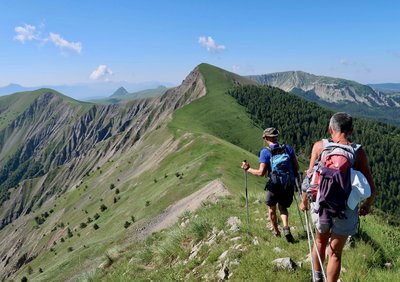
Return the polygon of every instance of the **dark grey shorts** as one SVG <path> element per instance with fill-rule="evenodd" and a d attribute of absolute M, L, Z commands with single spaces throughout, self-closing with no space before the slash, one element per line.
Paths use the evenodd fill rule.
<path fill-rule="evenodd" d="M 275 206 L 277 203 L 281 206 L 287 208 L 292 204 L 293 200 L 294 188 L 293 186 L 287 187 L 272 186 L 271 184 L 267 184 L 266 189 L 266 204 L 271 207 L 271 206 Z"/>
<path fill-rule="evenodd" d="M 321 233 L 325 233 L 329 231 L 334 234 L 345 236 L 350 236 L 356 234 L 358 229 L 359 221 L 358 210 L 358 206 L 353 210 L 347 207 L 345 214 L 346 218 L 341 219 L 337 218 L 332 218 L 332 227 L 328 224 L 319 224 L 319 215 L 315 211 L 315 203 L 311 203 L 311 214 L 313 223 L 317 230 Z"/>

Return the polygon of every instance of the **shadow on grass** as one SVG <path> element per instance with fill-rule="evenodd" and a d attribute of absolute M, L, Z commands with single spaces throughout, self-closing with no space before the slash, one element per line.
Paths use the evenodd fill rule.
<path fill-rule="evenodd" d="M 357 239 L 358 239 L 371 246 L 378 258 L 377 262 L 378 262 L 380 268 L 385 268 L 385 263 L 389 262 L 387 261 L 392 261 L 392 259 L 386 257 L 385 254 L 384 250 L 380 244 L 376 241 L 365 231 L 361 229 L 360 229 L 358 233 L 354 236 L 356 240 Z"/>

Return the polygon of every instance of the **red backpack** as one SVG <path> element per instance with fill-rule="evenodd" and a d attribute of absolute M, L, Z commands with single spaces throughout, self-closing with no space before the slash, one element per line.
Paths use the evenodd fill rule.
<path fill-rule="evenodd" d="M 312 172 L 308 174 L 309 179 L 308 192 L 312 199 L 312 202 L 316 200 L 319 189 L 327 180 L 331 182 L 323 186 L 329 187 L 327 186 L 334 184 L 333 181 L 341 183 L 337 184 L 343 188 L 347 199 L 350 190 L 349 186 L 350 182 L 350 169 L 354 164 L 356 157 L 357 150 L 362 146 L 358 144 L 345 145 L 332 142 L 332 140 L 323 139 L 323 149 L 313 168 Z M 335 177 L 331 176 L 336 172 L 334 171 L 341 172 Z M 329 177 L 334 179 L 325 179 Z"/>

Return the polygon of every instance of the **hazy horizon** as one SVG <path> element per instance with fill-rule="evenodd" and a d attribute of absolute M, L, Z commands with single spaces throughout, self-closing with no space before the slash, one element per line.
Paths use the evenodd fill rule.
<path fill-rule="evenodd" d="M 153 81 L 164 81 L 176 85 L 198 64 L 206 62 L 242 75 L 252 75 L 294 70 L 300 70 L 314 74 L 349 79 L 365 84 L 400 82 L 400 38 L 396 35 L 400 20 L 397 16 L 400 3 L 383 4 L 360 1 L 337 1 L 333 3 L 288 1 L 282 2 L 255 1 L 250 4 L 230 1 L 203 1 L 198 3 L 153 1 L 139 2 L 118 2 L 98 1 L 72 2 L 63 0 L 55 2 L 22 0 L 17 2 L 0 2 L 0 46 L 1 70 L 0 87 L 14 83 L 26 86 L 86 84 L 99 81 L 125 81 L 129 83 L 138 83 Z"/>

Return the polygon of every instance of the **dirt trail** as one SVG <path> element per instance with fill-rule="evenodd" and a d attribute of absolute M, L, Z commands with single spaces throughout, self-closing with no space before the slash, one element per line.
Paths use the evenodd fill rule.
<path fill-rule="evenodd" d="M 228 190 L 221 180 L 216 179 L 205 186 L 201 189 L 171 205 L 159 215 L 143 224 L 142 227 L 137 235 L 137 239 L 141 240 L 144 239 L 153 233 L 169 227 L 176 223 L 179 217 L 186 211 L 192 212 L 201 206 L 202 202 L 207 201 L 216 202 L 219 198 L 230 194 Z"/>

